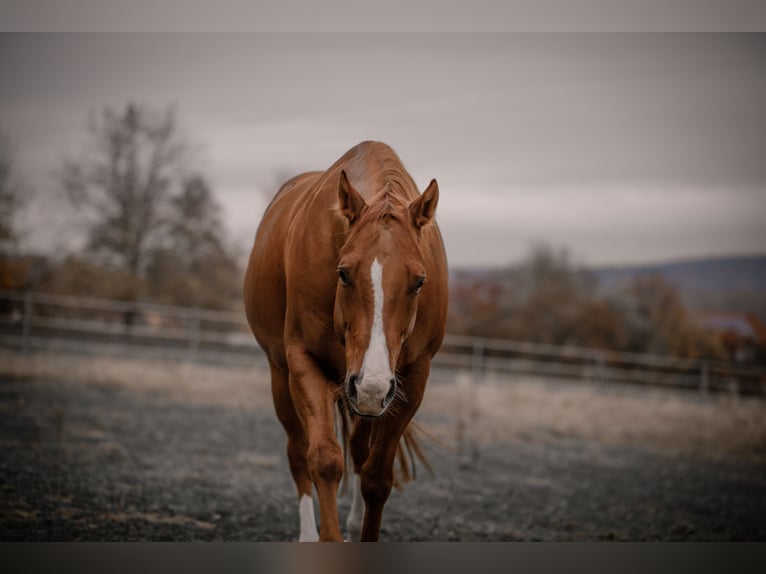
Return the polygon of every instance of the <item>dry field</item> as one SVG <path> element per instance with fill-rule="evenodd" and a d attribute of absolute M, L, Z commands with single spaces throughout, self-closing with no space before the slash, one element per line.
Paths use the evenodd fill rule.
<path fill-rule="evenodd" d="M 566 381 L 489 377 L 475 384 L 466 373 L 435 372 L 417 420 L 435 475 L 420 469 L 416 482 L 393 494 L 387 507 L 381 539 L 389 540 L 766 540 L 766 401 L 761 399 Z M 0 349 L 0 489 L 0 530 L 3 540 L 292 540 L 297 535 L 297 507 L 284 453 L 285 439 L 270 404 L 268 373 L 256 368 L 202 366 L 188 363 L 18 353 Z M 342 518 L 349 508 L 347 495 L 339 501 Z"/>

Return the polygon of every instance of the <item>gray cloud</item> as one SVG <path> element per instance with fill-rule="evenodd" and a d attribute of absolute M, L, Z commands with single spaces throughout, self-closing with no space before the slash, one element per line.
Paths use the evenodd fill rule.
<path fill-rule="evenodd" d="M 70 35 L 2 36 L 0 40 L 0 103 L 3 124 L 16 143 L 21 166 L 42 197 L 56 197 L 56 188 L 50 174 L 63 154 L 80 149 L 87 113 L 132 99 L 158 105 L 176 101 L 187 132 L 201 145 L 204 166 L 210 171 L 234 233 L 243 244 L 250 241 L 275 173 L 327 167 L 350 146 L 364 139 L 380 139 L 393 145 L 421 186 L 436 176 L 443 190 L 440 217 L 454 264 L 503 263 L 530 242 L 542 238 L 564 243 L 590 261 L 612 261 L 699 255 L 724 250 L 757 251 L 766 247 L 766 233 L 753 228 L 752 217 L 763 219 L 766 188 L 766 75 L 762 74 L 766 39 L 754 35 L 317 34 L 119 35 Z M 41 245 L 49 225 L 38 225 Z M 642 224 L 633 224 L 630 215 L 640 212 Z M 709 213 L 719 216 L 712 234 Z"/>
<path fill-rule="evenodd" d="M 341 32 L 352 30 L 361 32 L 424 31 L 451 32 L 505 32 L 558 31 L 577 32 L 614 31 L 636 32 L 653 31 L 757 31 L 763 28 L 763 6 L 751 0 L 550 0 L 474 0 L 470 3 L 447 0 L 389 0 L 385 3 L 364 1 L 326 0 L 317 3 L 300 0 L 135 0 L 129 2 L 105 2 L 101 0 L 3 0 L 4 16 L 0 29 L 15 31 L 105 31 L 126 32 L 143 31 L 172 32 L 220 31 L 305 32 L 318 31 Z"/>

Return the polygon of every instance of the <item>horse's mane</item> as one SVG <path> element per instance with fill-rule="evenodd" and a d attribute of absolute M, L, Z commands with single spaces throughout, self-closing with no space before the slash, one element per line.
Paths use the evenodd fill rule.
<path fill-rule="evenodd" d="M 401 161 L 394 151 L 386 145 L 378 142 L 364 142 L 357 153 L 364 154 L 349 159 L 349 171 L 356 174 L 360 180 L 366 180 L 369 186 L 375 190 L 373 195 L 367 198 L 368 208 L 363 216 L 363 220 L 378 221 L 388 218 L 399 221 L 410 201 L 418 195 L 414 180 L 404 168 Z M 364 166 L 364 172 L 360 173 L 360 166 Z"/>
<path fill-rule="evenodd" d="M 401 221 L 406 205 L 398 196 L 393 194 L 389 189 L 384 189 L 382 192 L 373 197 L 361 218 L 361 221 L 376 222 L 388 219 L 396 221 Z"/>

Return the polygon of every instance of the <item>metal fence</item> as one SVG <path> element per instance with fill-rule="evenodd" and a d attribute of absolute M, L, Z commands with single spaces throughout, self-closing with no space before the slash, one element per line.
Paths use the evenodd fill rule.
<path fill-rule="evenodd" d="M 39 293 L 0 291 L 0 345 L 25 351 L 38 350 L 55 350 L 80 353 L 153 356 L 203 362 L 247 362 L 263 360 L 263 355 L 248 328 L 243 313 L 226 312 L 139 302 L 131 302 Z"/>
<path fill-rule="evenodd" d="M 266 360 L 253 338 L 242 312 L 227 312 L 136 302 L 129 302 L 28 292 L 0 291 L 0 346 L 24 351 L 45 350 L 63 352 L 162 357 L 202 362 L 247 364 Z M 505 340 L 448 335 L 434 363 L 438 368 L 473 372 L 477 381 L 489 372 L 581 379 L 592 381 L 668 386 L 713 391 L 766 395 L 766 367 L 702 360 Z"/>
<path fill-rule="evenodd" d="M 648 385 L 695 389 L 705 392 L 712 391 L 725 391 L 741 394 L 766 395 L 766 367 L 761 366 L 658 355 L 644 354 L 569 346 L 560 346 L 509 340 L 453 336 L 448 336 L 438 358 L 440 363 L 459 368 L 470 368 L 473 372 L 524 373 L 549 377 L 563 377 L 593 381 Z"/>

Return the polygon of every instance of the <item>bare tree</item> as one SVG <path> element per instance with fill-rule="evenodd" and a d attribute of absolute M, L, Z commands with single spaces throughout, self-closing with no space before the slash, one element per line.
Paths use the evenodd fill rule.
<path fill-rule="evenodd" d="M 675 287 L 660 275 L 638 275 L 628 284 L 625 295 L 626 321 L 630 326 L 633 341 L 640 351 L 698 358 L 703 357 L 719 359 L 724 357 L 723 349 L 715 336 L 696 323 L 685 307 L 680 295 Z"/>
<path fill-rule="evenodd" d="M 22 193 L 22 184 L 15 169 L 13 149 L 10 141 L 0 126 L 0 289 L 19 289 L 25 286 L 29 275 L 28 262 L 18 256 L 18 251 L 19 230 L 17 226 L 17 216 L 23 200 Z"/>
<path fill-rule="evenodd" d="M 207 181 L 201 175 L 193 174 L 185 179 L 180 193 L 171 198 L 165 238 L 162 247 L 152 253 L 147 272 L 154 298 L 179 304 L 217 308 L 227 308 L 233 300 L 239 301 L 242 271 L 239 267 L 235 251 L 227 245 L 226 231 L 221 218 L 221 209 Z"/>
<path fill-rule="evenodd" d="M 172 211 L 169 217 L 169 238 L 172 250 L 184 256 L 190 266 L 197 266 L 203 261 L 212 256 L 222 256 L 225 251 L 225 233 L 221 218 L 221 208 L 215 199 L 208 183 L 202 175 L 194 174 L 184 180 L 182 191 L 171 199 Z"/>
<path fill-rule="evenodd" d="M 6 255 L 12 252 L 18 238 L 18 231 L 15 218 L 21 205 L 21 186 L 14 170 L 13 159 L 13 153 L 10 141 L 0 127 L 0 255 Z"/>
<path fill-rule="evenodd" d="M 107 257 L 136 279 L 144 270 L 148 256 L 161 233 L 172 188 L 178 184 L 181 174 L 185 147 L 178 134 L 174 111 L 171 107 L 159 112 L 130 103 L 120 112 L 107 107 L 98 120 L 90 124 L 90 152 L 78 160 L 65 160 L 61 175 L 61 180 L 71 202 L 88 216 L 87 235 L 89 250 Z"/>
<path fill-rule="evenodd" d="M 82 213 L 86 222 L 88 252 L 111 264 L 111 271 L 124 278 L 120 283 L 118 296 L 130 300 L 142 295 L 177 304 L 213 306 L 227 304 L 234 285 L 239 289 L 241 276 L 235 257 L 227 246 L 220 208 L 206 179 L 202 175 L 188 171 L 189 148 L 180 137 L 173 108 L 158 111 L 128 103 L 124 110 L 116 111 L 107 107 L 90 126 L 90 149 L 78 160 L 65 160 L 61 174 L 61 182 L 70 200 Z"/>

